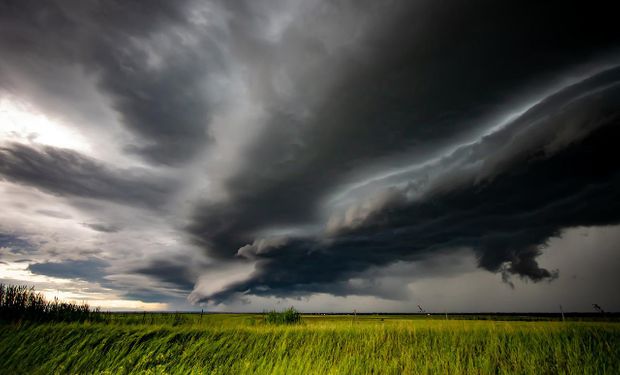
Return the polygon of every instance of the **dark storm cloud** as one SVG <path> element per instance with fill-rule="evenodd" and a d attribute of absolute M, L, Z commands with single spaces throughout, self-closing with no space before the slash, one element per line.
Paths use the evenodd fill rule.
<path fill-rule="evenodd" d="M 165 303 L 184 303 L 182 296 L 172 296 L 168 293 L 152 289 L 153 288 L 143 288 L 132 286 L 127 286 L 123 289 L 126 291 L 123 295 L 127 298 L 144 302 Z"/>
<path fill-rule="evenodd" d="M 164 302 L 183 303 L 182 297 L 192 291 L 194 276 L 190 277 L 187 273 L 188 268 L 180 264 L 165 260 L 155 260 L 147 263 L 134 271 L 132 275 L 144 275 L 151 279 L 147 282 L 135 280 L 128 282 L 123 280 L 122 276 L 127 276 L 118 265 L 113 265 L 105 260 L 94 258 L 77 260 L 65 260 L 58 262 L 49 262 L 31 263 L 27 269 L 34 274 L 66 279 L 76 279 L 99 284 L 103 288 L 118 290 L 124 298 L 135 299 L 145 302 Z"/>
<path fill-rule="evenodd" d="M 193 264 L 187 262 L 187 259 L 174 260 L 164 259 L 153 259 L 142 265 L 131 269 L 129 273 L 148 276 L 179 289 L 189 292 L 193 289 L 197 274 L 192 272 Z"/>
<path fill-rule="evenodd" d="M 410 183 L 403 187 L 393 187 L 375 204 L 365 205 L 368 211 L 350 211 L 332 225 L 330 239 L 291 239 L 268 246 L 245 247 L 238 251 L 239 256 L 256 260 L 256 271 L 250 278 L 205 298 L 218 303 L 236 293 L 283 296 L 319 292 L 347 295 L 364 292 L 347 286 L 347 279 L 363 276 L 363 272 L 373 266 L 390 264 L 396 261 L 413 261 L 433 256 L 436 250 L 465 247 L 474 249 L 482 268 L 504 274 L 505 279 L 512 274 L 538 281 L 557 277 L 557 272 L 539 267 L 536 258 L 547 241 L 565 228 L 620 223 L 620 169 L 612 156 L 620 131 L 620 68 L 600 74 L 548 98 L 504 128 L 485 137 L 479 142 L 464 146 L 410 178 Z M 426 178 L 425 186 L 414 186 Z"/>
<path fill-rule="evenodd" d="M 10 144 L 0 148 L 0 178 L 8 181 L 32 186 L 49 193 L 61 196 L 89 198 L 107 200 L 139 206 L 156 207 L 166 200 L 170 192 L 170 183 L 165 179 L 158 178 L 140 169 L 122 170 L 113 169 L 95 160 L 71 150 L 51 147 L 34 147 L 18 144 Z"/>
<path fill-rule="evenodd" d="M 68 260 L 60 262 L 33 263 L 28 266 L 28 270 L 34 273 L 51 277 L 77 279 L 94 282 L 102 282 L 106 274 L 105 269 L 110 264 L 105 261 L 98 259 L 90 259 L 86 260 Z"/>
<path fill-rule="evenodd" d="M 361 9 L 360 13 L 391 16 L 384 22 L 371 23 L 352 49 L 342 48 L 335 58 L 327 47 L 328 41 L 304 31 L 311 28 L 312 23 L 296 22 L 289 26 L 281 44 L 304 42 L 314 59 L 326 62 L 310 68 L 293 84 L 300 92 L 313 91 L 318 83 L 329 78 L 329 84 L 317 90 L 321 99 L 316 101 L 304 117 L 293 113 L 286 106 L 272 105 L 267 128 L 244 154 L 244 164 L 236 174 L 224 181 L 224 188 L 230 200 L 206 202 L 197 210 L 189 230 L 195 240 L 213 256 L 226 258 L 234 255 L 238 248 L 254 241 L 258 230 L 307 224 L 317 219 L 319 202 L 326 194 L 358 172 L 357 168 L 379 168 L 390 157 L 407 155 L 406 161 L 419 160 L 463 138 L 481 126 L 481 119 L 509 111 L 515 96 L 521 96 L 551 80 L 558 80 L 565 71 L 616 50 L 620 35 L 605 5 L 578 7 L 559 2 L 536 3 L 479 1 L 446 5 L 435 2 L 392 2 L 381 5 L 363 2 L 355 5 L 331 2 L 308 16 L 320 16 L 342 27 L 341 33 L 355 35 L 356 28 L 347 29 L 347 15 Z M 286 69 L 277 60 L 272 64 L 280 70 Z M 261 75 L 269 75 L 270 69 L 260 70 Z"/>
<path fill-rule="evenodd" d="M 221 63 L 218 59 L 218 46 L 209 38 L 202 39 L 201 30 L 186 30 L 191 14 L 186 12 L 187 1 L 156 1 L 145 3 L 141 1 L 36 1 L 8 0 L 0 2 L 0 47 L 4 60 L 0 66 L 0 85 L 11 93 L 11 72 L 18 71 L 42 81 L 33 83 L 44 87 L 47 81 L 54 81 L 54 66 L 77 66 L 97 78 L 100 88 L 107 94 L 125 126 L 139 137 L 137 144 L 127 146 L 128 151 L 140 153 L 152 162 L 171 164 L 186 160 L 200 150 L 207 140 L 206 126 L 209 116 L 204 85 L 208 70 Z M 200 38 L 196 43 L 189 43 L 186 38 Z"/>

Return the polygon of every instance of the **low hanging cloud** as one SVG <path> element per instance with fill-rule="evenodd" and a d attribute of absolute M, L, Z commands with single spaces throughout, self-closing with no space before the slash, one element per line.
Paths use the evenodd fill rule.
<path fill-rule="evenodd" d="M 90 259 L 88 260 L 70 260 L 62 262 L 56 262 L 36 263 L 28 265 L 28 270 L 36 274 L 44 275 L 53 277 L 62 278 L 77 279 L 89 281 L 100 282 L 106 274 L 104 269 L 110 265 L 106 262 L 99 259 Z"/>

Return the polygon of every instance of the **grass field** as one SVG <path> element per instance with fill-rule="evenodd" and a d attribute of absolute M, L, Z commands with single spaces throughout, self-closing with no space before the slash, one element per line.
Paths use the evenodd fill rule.
<path fill-rule="evenodd" d="M 127 314 L 114 316 L 108 322 L 86 323 L 0 324 L 0 373 L 5 374 L 49 374 L 56 373 L 89 374 L 95 373 L 196 374 L 422 374 L 430 373 L 441 374 L 475 373 L 486 374 L 620 374 L 620 323 L 610 322 L 506 321 L 480 320 L 446 320 L 409 316 L 312 316 L 304 316 L 301 325 L 265 325 L 262 315 L 236 314 L 199 315 L 193 314 Z"/>

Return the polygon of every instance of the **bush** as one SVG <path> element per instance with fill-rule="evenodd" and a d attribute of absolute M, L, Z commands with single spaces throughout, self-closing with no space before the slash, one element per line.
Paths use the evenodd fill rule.
<path fill-rule="evenodd" d="M 288 309 L 280 312 L 274 311 L 276 310 L 271 311 L 266 314 L 265 319 L 266 323 L 271 324 L 297 324 L 301 322 L 301 314 L 293 306 Z"/>

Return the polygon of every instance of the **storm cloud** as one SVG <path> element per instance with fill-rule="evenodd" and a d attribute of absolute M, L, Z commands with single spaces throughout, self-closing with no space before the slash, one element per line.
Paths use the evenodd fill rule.
<path fill-rule="evenodd" d="M 256 274 L 248 281 L 232 287 L 233 292 L 286 295 L 290 292 L 310 293 L 331 290 L 328 284 L 340 281 L 371 266 L 432 255 L 433 250 L 449 247 L 471 246 L 478 254 L 482 268 L 525 276 L 535 281 L 555 277 L 557 273 L 539 268 L 535 259 L 545 241 L 566 226 L 595 224 L 585 218 L 569 223 L 549 221 L 542 209 L 556 200 L 576 199 L 590 185 L 589 176 L 578 177 L 564 176 L 555 183 L 545 183 L 546 169 L 564 148 L 580 141 L 601 125 L 613 126 L 618 109 L 617 70 L 604 71 L 607 63 L 592 66 L 586 71 L 543 89 L 540 81 L 550 82 L 559 69 L 567 71 L 599 54 L 596 44 L 608 42 L 611 52 L 616 41 L 604 21 L 585 38 L 579 20 L 601 14 L 585 14 L 569 8 L 515 6 L 516 16 L 498 5 L 484 4 L 481 14 L 424 4 L 397 15 L 390 26 L 371 30 L 366 41 L 324 95 L 326 99 L 311 109 L 307 119 L 274 112 L 271 126 L 249 151 L 242 170 L 224 182 L 229 200 L 203 204 L 189 229 L 197 243 L 205 247 L 210 255 L 223 258 L 240 255 L 258 259 Z M 325 218 L 323 206 L 327 196 L 347 185 L 361 185 L 342 210 Z M 275 246 L 272 252 L 252 248 L 273 231 L 277 237 L 291 231 L 289 245 Z M 505 204 L 502 182 L 524 197 Z M 550 28 L 544 15 L 550 16 L 559 11 L 566 22 Z M 521 101 L 520 108 L 509 109 L 523 93 L 538 87 L 539 93 Z M 412 169 L 409 173 L 388 172 L 389 178 L 371 176 L 383 168 L 389 170 Z M 516 220 L 529 212 L 539 214 L 534 225 Z M 607 146 L 593 163 L 605 162 L 613 145 Z M 519 189 L 531 186 L 530 177 L 540 183 L 540 192 Z M 488 21 L 482 25 L 470 23 L 474 18 Z M 364 182 L 363 169 L 374 183 Z M 606 218 L 605 224 L 615 223 L 616 218 Z M 527 169 L 539 163 L 539 172 Z M 415 13 L 423 8 L 423 20 Z M 615 199 L 611 193 L 602 202 Z M 325 227 L 326 241 L 319 232 Z M 448 150 L 444 156 L 436 150 Z"/>
<path fill-rule="evenodd" d="M 35 263 L 29 265 L 28 269 L 34 273 L 61 278 L 69 278 L 82 279 L 92 281 L 100 281 L 105 275 L 104 268 L 108 266 L 107 262 L 96 259 L 90 260 L 78 260 L 53 263 L 52 262 L 44 263 Z"/>
<path fill-rule="evenodd" d="M 337 186 L 357 177 L 365 170 L 385 168 L 384 159 L 391 158 L 390 169 L 428 158 L 437 152 L 484 129 L 484 123 L 509 110 L 515 99 L 545 81 L 559 78 L 554 72 L 590 62 L 594 55 L 600 54 L 592 42 L 612 45 L 618 41 L 609 23 L 599 22 L 585 38 L 581 23 L 584 18 L 603 15 L 582 13 L 576 9 L 546 5 L 534 8 L 481 2 L 478 7 L 469 6 L 459 9 L 428 3 L 394 5 L 389 25 L 379 23 L 359 32 L 359 46 L 342 51 L 350 54 L 341 60 L 325 57 L 326 66 L 319 64 L 309 73 L 316 77 L 335 78 L 326 87 L 319 88 L 322 99 L 308 108 L 303 116 L 288 113 L 278 105 L 269 116 L 267 128 L 246 151 L 239 171 L 222 182 L 228 201 L 207 202 L 198 211 L 190 230 L 215 256 L 235 254 L 237 248 L 252 240 L 254 232 L 270 226 L 289 226 L 311 222 L 322 198 Z M 332 14 L 335 23 L 341 21 L 346 30 L 349 9 L 345 7 Z M 550 27 L 546 18 L 557 15 L 561 11 L 563 23 Z M 329 40 L 317 39 L 316 43 L 329 45 Z M 323 50 L 318 50 L 315 58 L 321 60 Z M 296 26 L 292 25 L 291 35 L 295 35 Z M 483 18 L 486 23 L 471 22 Z M 367 11 L 378 11 L 368 5 Z"/>
<path fill-rule="evenodd" d="M 49 147 L 37 148 L 19 144 L 10 144 L 4 147 L 0 147 L 0 177 L 7 180 L 32 186 L 51 193 L 63 196 L 75 196 L 84 198 L 101 199 L 139 205 L 150 206 L 163 202 L 170 191 L 170 183 L 163 179 L 159 179 L 140 169 L 128 170 L 114 170 L 97 161 L 70 150 Z"/>
<path fill-rule="evenodd" d="M 620 117 L 620 34 L 611 4 L 477 0 L 473 2 L 286 0 L 248 1 L 52 1 L 0 1 L 0 126 L 0 185 L 7 214 L 0 221 L 0 232 L 38 246 L 26 271 L 41 275 L 85 281 L 89 268 L 96 277 L 89 281 L 142 301 L 174 301 L 181 294 L 194 303 L 233 304 L 239 298 L 296 298 L 323 295 L 405 299 L 409 294 L 374 284 L 383 271 L 411 267 L 417 272 L 397 276 L 411 281 L 431 273 L 456 276 L 465 268 L 439 264 L 472 253 L 477 266 L 511 285 L 520 280 L 556 282 L 563 269 L 539 263 L 548 244 L 573 228 L 619 225 L 620 171 L 614 160 Z"/>

